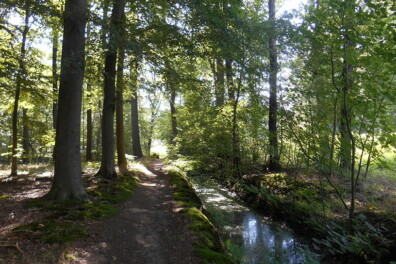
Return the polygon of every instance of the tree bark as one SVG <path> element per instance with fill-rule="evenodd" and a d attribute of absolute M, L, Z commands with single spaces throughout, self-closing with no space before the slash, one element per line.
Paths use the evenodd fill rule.
<path fill-rule="evenodd" d="M 154 131 L 155 119 L 156 114 L 154 110 L 152 110 L 151 113 L 150 123 L 149 130 L 148 148 L 148 156 L 152 155 L 151 154 L 151 150 L 153 134 Z"/>
<path fill-rule="evenodd" d="M 99 117 L 100 125 L 97 126 L 96 136 L 96 140 L 94 145 L 96 146 L 96 151 L 100 151 L 98 150 L 101 149 L 102 135 L 102 130 L 101 125 L 103 121 L 102 113 L 102 109 L 103 105 L 101 100 L 99 98 L 98 103 L 98 111 L 97 113 Z M 97 152 L 97 156 L 93 158 L 96 159 L 102 158 L 99 156 L 99 152 Z"/>
<path fill-rule="evenodd" d="M 55 151 L 55 171 L 51 189 L 46 198 L 54 200 L 67 200 L 71 199 L 82 200 L 87 200 L 87 195 L 83 183 L 81 173 L 82 169 L 81 164 L 80 141 L 81 117 L 82 93 L 82 85 L 84 73 L 85 55 L 85 33 L 87 0 L 67 0 L 65 5 L 64 18 L 64 28 L 59 92 L 58 103 L 58 120 L 56 128 Z"/>
<path fill-rule="evenodd" d="M 123 0 L 115 0 L 114 3 L 110 23 L 109 42 L 107 46 L 108 50 L 107 50 L 105 59 L 104 90 L 104 98 L 102 116 L 102 149 L 101 166 L 97 174 L 106 179 L 113 179 L 117 177 L 117 174 L 115 169 L 114 154 L 114 123 L 115 101 L 115 83 L 116 71 L 117 49 L 118 46 L 121 41 L 119 38 L 122 25 L 122 19 L 124 11 L 125 1 Z"/>
<path fill-rule="evenodd" d="M 235 89 L 233 81 L 232 61 L 231 59 L 230 59 L 226 59 L 226 74 L 227 82 L 228 96 L 230 101 L 233 100 L 235 100 Z"/>
<path fill-rule="evenodd" d="M 18 141 L 18 112 L 21 89 L 22 84 L 26 78 L 26 73 L 27 75 L 25 63 L 26 51 L 26 46 L 27 36 L 29 29 L 30 7 L 30 1 L 25 1 L 25 14 L 24 25 L 22 35 L 21 52 L 21 56 L 19 59 L 19 67 L 17 77 L 16 89 L 14 99 L 14 103 L 12 117 L 12 158 L 11 171 L 11 175 L 15 176 L 17 175 L 18 159 L 17 155 Z"/>
<path fill-rule="evenodd" d="M 139 119 L 138 108 L 137 83 L 138 77 L 138 68 L 139 64 L 137 56 L 132 63 L 133 66 L 131 74 L 132 88 L 131 109 L 131 113 L 132 135 L 132 147 L 133 155 L 139 158 L 143 157 L 143 156 L 140 139 Z"/>
<path fill-rule="evenodd" d="M 232 162 L 234 170 L 234 175 L 237 179 L 241 177 L 241 168 L 240 151 L 239 136 L 239 132 L 237 118 L 237 112 L 240 94 L 241 81 L 242 75 L 239 80 L 239 83 L 235 87 L 234 80 L 234 76 L 232 64 L 232 59 L 226 59 L 226 69 L 227 85 L 229 98 L 229 102 L 231 103 L 233 111 L 232 112 Z"/>
<path fill-rule="evenodd" d="M 171 122 L 172 133 L 171 136 L 171 144 L 175 144 L 175 138 L 176 138 L 178 134 L 177 125 L 177 120 L 176 116 L 177 112 L 175 104 L 176 96 L 176 91 L 172 86 L 171 90 L 170 103 Z"/>
<path fill-rule="evenodd" d="M 357 179 L 355 173 L 355 154 L 356 150 L 355 145 L 355 139 L 352 132 L 352 122 L 351 113 L 349 105 L 349 93 L 353 86 L 353 80 L 352 76 L 353 70 L 353 66 L 351 62 L 351 53 L 355 46 L 350 34 L 353 30 L 353 20 L 355 9 L 355 0 L 345 1 L 344 15 L 342 20 L 343 34 L 343 60 L 342 83 L 342 105 L 340 119 L 340 132 L 341 136 L 340 143 L 340 164 L 342 171 L 349 174 L 351 182 L 351 195 L 349 211 L 349 218 L 352 219 L 355 213 L 355 206 L 356 184 Z"/>
<path fill-rule="evenodd" d="M 215 90 L 216 102 L 216 106 L 222 106 L 224 103 L 224 95 L 225 91 L 224 82 L 225 81 L 224 74 L 224 64 L 223 59 L 219 58 L 216 58 L 216 63 L 215 61 L 216 66 L 215 75 Z"/>
<path fill-rule="evenodd" d="M 30 139 L 29 126 L 28 109 L 24 108 L 23 109 L 23 117 L 22 115 L 23 123 L 23 133 L 22 137 L 23 155 L 23 162 L 24 164 L 28 164 L 30 161 Z"/>
<path fill-rule="evenodd" d="M 269 22 L 270 26 L 269 37 L 269 54 L 270 60 L 269 83 L 270 88 L 269 105 L 269 120 L 268 124 L 269 130 L 269 151 L 270 155 L 269 162 L 269 170 L 274 171 L 281 169 L 280 163 L 280 159 L 278 151 L 277 119 L 277 75 L 278 71 L 277 54 L 276 40 L 277 38 L 275 20 L 275 0 L 269 0 Z"/>
<path fill-rule="evenodd" d="M 54 25 L 53 32 L 53 40 L 52 65 L 52 71 L 53 99 L 52 111 L 53 117 L 53 129 L 56 129 L 57 113 L 57 107 L 58 109 L 57 103 L 58 83 L 57 63 L 58 45 L 58 31 Z"/>
<path fill-rule="evenodd" d="M 124 67 L 125 52 L 123 47 L 120 47 L 119 52 L 118 59 L 117 80 L 116 103 L 116 124 L 117 146 L 117 152 L 119 172 L 123 174 L 127 173 L 128 169 L 127 168 L 127 161 L 125 155 L 125 147 L 124 124 L 124 118 L 123 103 L 124 77 L 123 73 Z"/>
<path fill-rule="evenodd" d="M 92 114 L 92 110 L 90 107 L 87 111 L 87 133 L 86 152 L 86 161 L 91 161 L 93 160 L 92 156 L 93 138 L 93 127 Z"/>

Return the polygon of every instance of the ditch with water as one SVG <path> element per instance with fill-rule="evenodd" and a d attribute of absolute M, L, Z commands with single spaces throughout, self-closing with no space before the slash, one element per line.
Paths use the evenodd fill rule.
<path fill-rule="evenodd" d="M 314 263 L 319 263 L 319 257 L 308 249 L 308 247 L 295 236 L 292 230 L 288 228 L 282 223 L 271 221 L 271 219 L 249 208 L 244 204 L 232 193 L 214 181 L 204 177 L 197 176 L 192 179 L 193 186 L 196 192 L 201 199 L 205 209 L 209 211 L 213 219 L 212 220 L 218 229 L 223 242 L 231 254 L 239 263 L 250 264 L 257 264 Z"/>

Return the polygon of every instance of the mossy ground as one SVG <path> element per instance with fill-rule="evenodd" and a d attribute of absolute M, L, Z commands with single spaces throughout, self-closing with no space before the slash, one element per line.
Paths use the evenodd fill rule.
<path fill-rule="evenodd" d="M 46 243 L 64 243 L 73 241 L 79 239 L 84 238 L 88 234 L 86 229 L 81 224 L 74 222 L 68 222 L 49 220 L 41 223 L 33 223 L 25 225 L 20 226 L 14 229 L 14 232 L 21 232 L 26 234 L 29 239 L 35 240 L 39 240 Z"/>
<path fill-rule="evenodd" d="M 29 239 L 38 240 L 47 243 L 63 243 L 84 238 L 88 233 L 86 229 L 81 223 L 83 221 L 97 219 L 114 216 L 118 213 L 118 209 L 114 204 L 126 201 L 133 192 L 138 183 L 137 178 L 132 175 L 124 175 L 113 181 L 109 181 L 99 180 L 88 187 L 88 193 L 92 200 L 88 202 L 73 201 L 73 200 L 60 202 L 48 201 L 44 199 L 36 199 L 27 203 L 27 207 L 35 207 L 47 214 L 42 222 L 36 222 L 20 226 L 13 230 L 17 233 L 24 233 Z"/>
<path fill-rule="evenodd" d="M 204 215 L 200 209 L 202 206 L 200 199 L 193 190 L 191 185 L 186 175 L 180 171 L 174 169 L 170 169 L 169 174 L 171 178 L 171 183 L 174 188 L 174 197 L 184 209 L 183 210 L 184 214 L 193 222 L 189 227 L 199 239 L 201 241 L 197 243 L 196 254 L 202 258 L 204 263 L 210 264 L 214 263 L 219 264 L 228 264 L 233 263 L 229 255 L 226 254 L 220 240 L 216 229 L 205 214 Z"/>

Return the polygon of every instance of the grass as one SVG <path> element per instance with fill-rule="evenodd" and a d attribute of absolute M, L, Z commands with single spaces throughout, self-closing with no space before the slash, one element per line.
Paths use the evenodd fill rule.
<path fill-rule="evenodd" d="M 171 182 L 175 190 L 174 193 L 174 197 L 182 207 L 184 207 L 183 211 L 184 215 L 190 219 L 192 223 L 189 227 L 199 239 L 199 243 L 197 243 L 195 252 L 199 257 L 203 259 L 204 263 L 209 264 L 215 263 L 218 264 L 228 264 L 233 263 L 229 255 L 225 253 L 216 229 L 208 218 L 200 209 L 202 205 L 200 200 L 193 190 L 190 182 L 184 173 L 176 169 L 173 168 L 168 171 L 171 178 Z"/>

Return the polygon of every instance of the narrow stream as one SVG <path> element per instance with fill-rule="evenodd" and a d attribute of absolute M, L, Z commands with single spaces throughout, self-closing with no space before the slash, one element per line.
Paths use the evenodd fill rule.
<path fill-rule="evenodd" d="M 213 181 L 199 177 L 193 177 L 193 186 L 206 208 L 213 216 L 215 224 L 218 228 L 223 241 L 235 259 L 241 263 L 252 264 L 271 264 L 275 263 L 279 264 L 290 263 L 319 263 L 317 256 L 311 252 L 307 250 L 305 245 L 298 241 L 292 231 L 280 223 L 274 222 L 252 210 L 238 200 L 235 195 Z"/>

